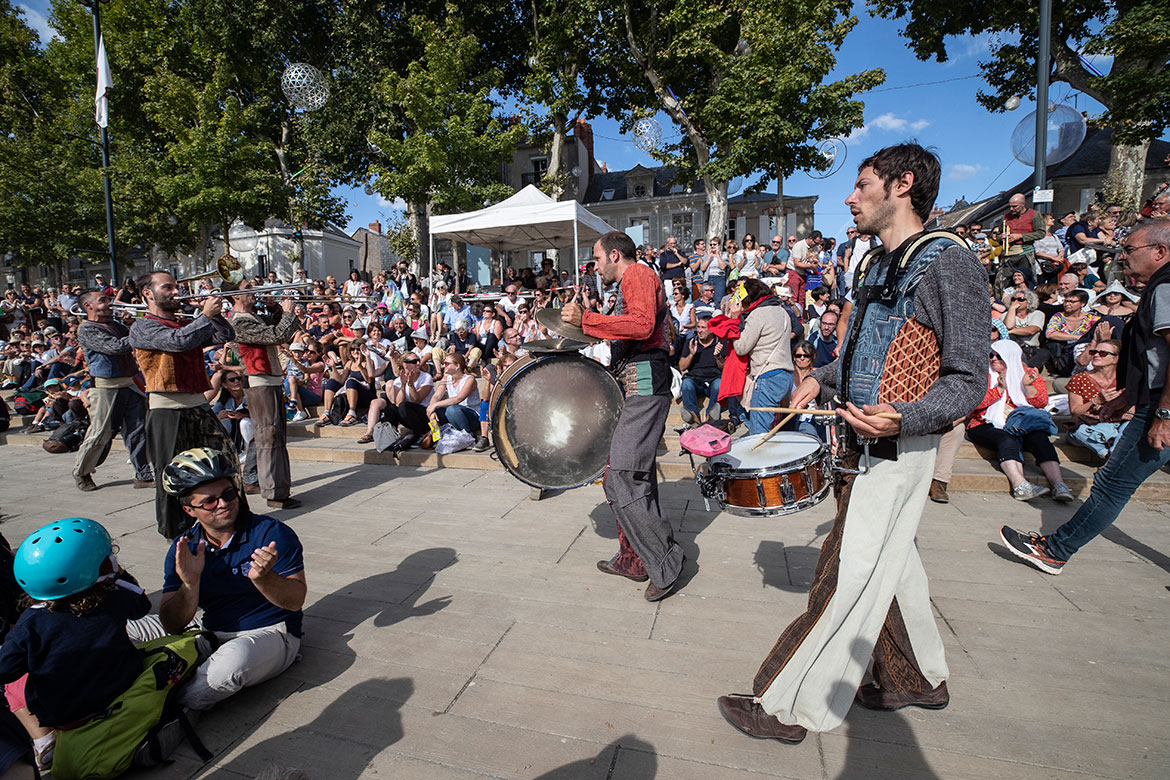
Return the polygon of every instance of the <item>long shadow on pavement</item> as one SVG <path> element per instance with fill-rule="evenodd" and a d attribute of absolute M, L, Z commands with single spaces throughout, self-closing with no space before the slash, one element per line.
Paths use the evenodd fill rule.
<path fill-rule="evenodd" d="M 593 780 L 603 778 L 607 780 L 653 780 L 657 773 L 657 756 L 653 745 L 631 734 L 628 734 L 615 740 L 605 747 L 594 757 L 573 762 L 557 768 L 541 775 L 533 780 Z M 627 754 L 636 753 L 637 765 L 635 769 L 619 771 L 619 761 L 623 753 Z"/>
<path fill-rule="evenodd" d="M 335 682 L 355 664 L 359 654 L 349 646 L 356 628 L 372 618 L 375 628 L 388 627 L 408 619 L 436 613 L 450 604 L 447 597 L 417 603 L 432 583 L 436 573 L 456 563 L 457 551 L 449 547 L 423 549 L 407 556 L 394 569 L 355 581 L 318 600 L 306 609 L 301 659 L 277 679 L 238 694 L 242 710 L 233 714 L 233 698 L 221 704 L 203 720 L 198 730 L 218 756 L 263 727 L 283 699 Z M 335 770 L 331 764 L 327 774 L 309 773 L 313 777 L 347 778 L 359 776 L 371 757 L 402 737 L 401 720 L 396 711 L 414 692 L 414 682 L 408 678 L 389 679 L 375 678 L 359 681 L 344 691 L 312 722 L 294 732 L 267 740 L 246 752 L 249 764 L 271 761 L 288 764 L 282 745 L 298 746 L 293 754 L 310 757 L 346 753 Z M 252 722 L 242 723 L 240 719 L 270 685 L 278 690 L 283 678 L 285 690 L 297 680 L 305 681 Z M 353 723 L 353 712 L 367 712 L 352 731 L 355 772 L 346 775 L 349 760 L 347 751 L 338 749 L 338 744 L 347 741 L 335 736 L 337 728 L 326 729 L 326 723 Z M 378 701 L 374 709 L 354 709 L 358 701 Z M 389 723 L 366 727 L 366 721 L 385 717 Z M 204 728 L 223 734 L 217 745 L 212 733 L 202 734 Z M 285 742 L 295 735 L 300 741 Z M 312 570 L 307 573 L 311 585 Z"/>
<path fill-rule="evenodd" d="M 401 739 L 404 733 L 399 707 L 413 694 L 414 684 L 410 678 L 372 678 L 364 681 L 347 690 L 322 710 L 314 720 L 298 728 L 262 741 L 236 757 L 223 768 L 250 777 L 267 767 L 271 772 L 278 767 L 291 766 L 306 772 L 309 776 L 337 780 L 355 780 L 361 776 L 371 760 L 383 750 Z"/>

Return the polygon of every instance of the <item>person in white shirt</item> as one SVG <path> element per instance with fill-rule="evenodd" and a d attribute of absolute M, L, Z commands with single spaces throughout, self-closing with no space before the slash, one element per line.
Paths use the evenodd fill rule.
<path fill-rule="evenodd" d="M 519 297 L 518 290 L 518 285 L 511 281 L 504 289 L 504 296 L 499 299 L 497 305 L 502 306 L 510 315 L 514 317 L 519 307 L 524 301 Z"/>
<path fill-rule="evenodd" d="M 368 443 L 373 441 L 374 426 L 381 420 L 393 426 L 403 426 L 409 429 L 407 433 L 400 436 L 389 448 L 397 453 L 410 448 L 420 441 L 424 435 L 429 435 L 429 422 L 427 416 L 427 407 L 433 394 L 434 384 L 431 375 L 422 370 L 423 362 L 417 354 L 408 353 L 395 363 L 397 377 L 386 389 L 385 393 L 372 401 L 370 405 L 366 432 L 357 443 Z"/>

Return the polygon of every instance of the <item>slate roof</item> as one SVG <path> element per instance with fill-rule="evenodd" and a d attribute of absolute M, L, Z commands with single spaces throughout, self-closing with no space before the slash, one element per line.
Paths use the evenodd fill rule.
<path fill-rule="evenodd" d="M 582 201 L 585 204 L 603 203 L 630 199 L 626 184 L 626 177 L 633 169 L 595 173 Z M 664 197 L 672 195 L 684 194 L 688 185 L 693 193 L 703 194 L 703 187 L 700 181 L 682 182 L 675 182 L 676 170 L 673 166 L 661 166 L 653 168 L 645 168 L 654 174 L 653 197 Z M 752 192 L 739 194 L 729 198 L 729 205 L 772 201 L 776 201 L 776 192 Z M 602 198 L 602 193 L 610 189 L 614 190 L 613 197 L 607 200 Z M 786 198 L 798 198 L 811 196 L 786 195 Z"/>

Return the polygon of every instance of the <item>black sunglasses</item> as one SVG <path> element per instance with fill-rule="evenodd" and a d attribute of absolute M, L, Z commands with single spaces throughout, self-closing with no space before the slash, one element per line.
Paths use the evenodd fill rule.
<path fill-rule="evenodd" d="M 230 504 L 238 499 L 238 490 L 233 486 L 228 488 L 218 496 L 206 500 L 202 502 L 192 502 L 190 506 L 196 507 L 205 511 L 213 511 L 217 506 L 221 500 L 226 504 Z"/>

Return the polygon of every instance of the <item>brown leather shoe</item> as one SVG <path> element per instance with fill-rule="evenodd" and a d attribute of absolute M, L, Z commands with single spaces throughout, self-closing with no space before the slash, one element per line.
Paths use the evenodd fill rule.
<path fill-rule="evenodd" d="M 931 501 L 943 504 L 949 503 L 949 497 L 947 493 L 947 483 L 936 480 L 932 480 L 929 491 L 929 497 Z"/>
<path fill-rule="evenodd" d="M 652 583 L 648 583 L 644 591 L 644 598 L 649 602 L 657 602 L 669 596 L 675 589 L 681 577 L 681 573 L 675 580 L 664 588 L 660 588 Z"/>
<path fill-rule="evenodd" d="M 155 487 L 155 482 L 153 479 L 149 480 L 145 480 L 133 479 L 132 485 L 134 489 L 142 489 Z"/>
<path fill-rule="evenodd" d="M 243 483 L 243 492 L 250 495 L 255 494 L 261 494 L 261 487 L 256 483 Z"/>
<path fill-rule="evenodd" d="M 91 475 L 85 475 L 83 476 L 75 476 L 75 481 L 79 489 L 84 492 L 92 492 L 99 489 L 92 479 Z"/>
<path fill-rule="evenodd" d="M 782 724 L 776 717 L 765 712 L 760 704 L 753 701 L 751 697 L 743 696 L 723 696 L 718 698 L 718 707 L 721 714 L 728 723 L 741 732 L 756 739 L 773 739 L 792 744 L 797 744 L 805 738 L 807 731 L 803 726 Z"/>
<path fill-rule="evenodd" d="M 299 500 L 291 497 L 284 499 L 277 499 L 267 500 L 267 506 L 271 508 L 283 510 L 288 509 L 294 509 L 302 506 L 302 502 Z"/>
<path fill-rule="evenodd" d="M 644 582 L 648 580 L 648 574 L 637 575 L 624 572 L 617 569 L 612 565 L 610 561 L 605 560 L 597 561 L 597 568 L 604 573 L 624 577 L 635 582 Z"/>
<path fill-rule="evenodd" d="M 927 709 L 944 709 L 949 703 L 949 695 L 945 681 L 935 688 L 927 692 L 913 691 L 886 691 L 872 684 L 864 685 L 859 688 L 855 697 L 856 702 L 869 709 L 888 711 L 893 711 L 908 706 L 915 706 Z"/>

